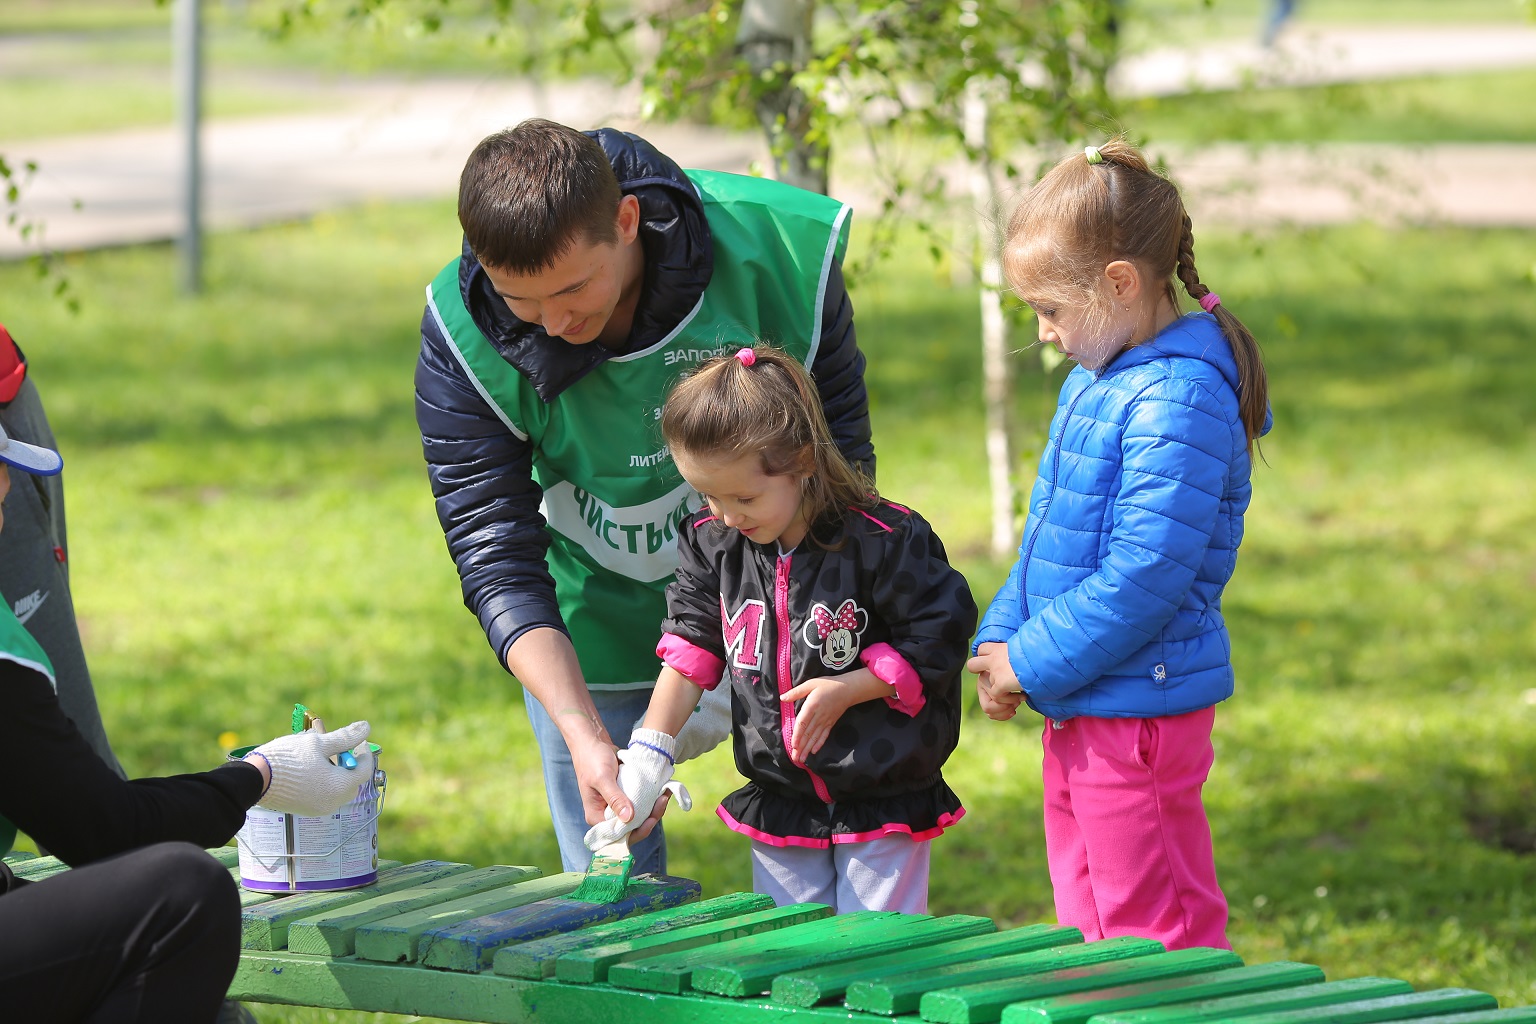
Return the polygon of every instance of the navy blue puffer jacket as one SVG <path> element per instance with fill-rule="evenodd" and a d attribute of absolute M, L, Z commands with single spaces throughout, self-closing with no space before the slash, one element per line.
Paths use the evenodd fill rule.
<path fill-rule="evenodd" d="M 1097 374 L 1078 366 L 1064 383 L 1031 499 L 1018 561 L 984 617 L 976 643 L 1007 642 L 1011 665 L 1035 710 L 1057 722 L 1081 715 L 1105 717 L 1156 717 L 1196 711 L 1226 699 L 1235 689 L 1228 634 L 1221 612 L 1221 592 L 1233 573 L 1251 491 L 1247 437 L 1239 415 L 1237 370 L 1231 348 L 1211 315 L 1198 312 L 1182 317 L 1155 338 L 1120 354 Z"/>

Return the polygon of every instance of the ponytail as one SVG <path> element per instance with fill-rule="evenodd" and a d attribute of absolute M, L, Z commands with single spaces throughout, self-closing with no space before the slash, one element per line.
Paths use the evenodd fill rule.
<path fill-rule="evenodd" d="M 1257 438 L 1264 428 L 1268 412 L 1267 377 L 1258 343 L 1250 331 L 1200 279 L 1194 264 L 1192 222 L 1186 212 L 1182 219 L 1182 234 L 1177 256 L 1176 273 L 1191 298 L 1213 315 L 1232 349 L 1239 374 L 1238 389 L 1240 416 L 1246 431 L 1250 456 Z"/>

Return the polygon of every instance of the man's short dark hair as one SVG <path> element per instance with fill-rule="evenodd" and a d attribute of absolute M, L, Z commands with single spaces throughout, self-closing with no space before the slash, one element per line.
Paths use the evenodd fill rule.
<path fill-rule="evenodd" d="M 548 268 L 578 239 L 592 245 L 617 241 L 616 221 L 622 194 L 610 162 L 597 140 L 581 132 L 544 119 L 531 119 L 481 140 L 461 172 L 458 213 L 469 247 L 483 265 L 512 273 L 535 273 Z"/>

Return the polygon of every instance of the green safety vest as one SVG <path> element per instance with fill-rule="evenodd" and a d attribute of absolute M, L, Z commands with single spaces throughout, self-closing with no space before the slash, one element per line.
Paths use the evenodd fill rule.
<path fill-rule="evenodd" d="M 0 658 L 40 672 L 45 675 L 56 691 L 57 684 L 53 667 L 42 647 L 17 619 L 8 601 L 0 599 Z M 16 827 L 8 820 L 0 815 L 0 857 L 10 851 L 16 837 Z"/>
<path fill-rule="evenodd" d="M 533 477 L 543 490 L 542 512 L 550 540 L 547 563 L 556 584 L 558 604 L 588 686 L 616 689 L 653 686 L 661 664 L 653 653 L 665 611 L 664 589 L 677 568 L 676 531 L 701 499 L 680 477 L 661 439 L 658 422 L 665 393 L 685 370 L 709 358 L 760 341 L 778 346 L 810 366 L 819 343 L 826 284 L 833 263 L 846 249 L 850 208 L 835 200 L 769 180 L 718 172 L 686 171 L 699 193 L 714 240 L 714 266 L 709 284 L 697 305 L 669 335 L 644 350 L 611 356 L 547 404 L 476 327 L 459 293 L 459 260 L 450 262 L 427 289 L 428 305 L 460 364 L 510 431 L 533 444 Z"/>

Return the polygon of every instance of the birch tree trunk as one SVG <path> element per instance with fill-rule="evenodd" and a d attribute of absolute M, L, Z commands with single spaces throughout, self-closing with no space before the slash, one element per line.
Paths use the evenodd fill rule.
<path fill-rule="evenodd" d="M 744 0 L 736 45 L 755 75 L 776 71 L 781 85 L 760 97 L 755 112 L 772 149 L 777 180 L 826 195 L 828 187 L 828 153 L 826 145 L 807 142 L 805 136 L 810 123 L 809 98 L 790 83 L 790 76 L 805 67 L 810 55 L 814 0 Z"/>
<path fill-rule="evenodd" d="M 1008 410 L 1011 388 L 1007 351 L 1007 326 L 1002 305 L 1003 278 L 1001 272 L 996 180 L 987 140 L 988 105 L 984 81 L 973 78 L 968 85 L 963 111 L 965 143 L 974 155 L 970 165 L 970 192 L 977 219 L 977 241 L 980 265 L 979 294 L 982 331 L 983 383 L 991 521 L 990 549 L 995 557 L 1006 557 L 1014 549 L 1012 464 Z"/>

